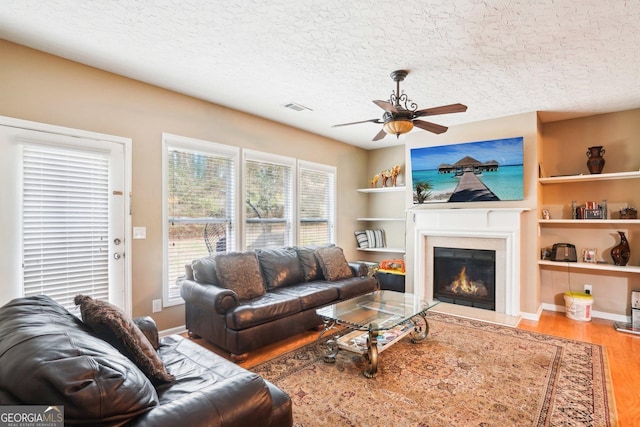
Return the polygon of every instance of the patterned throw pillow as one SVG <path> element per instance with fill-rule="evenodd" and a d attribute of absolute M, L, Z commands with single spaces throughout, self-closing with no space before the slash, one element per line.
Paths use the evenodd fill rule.
<path fill-rule="evenodd" d="M 134 322 L 119 308 L 107 302 L 93 299 L 85 295 L 77 295 L 74 300 L 75 304 L 80 306 L 80 310 L 83 321 L 97 336 L 115 347 L 137 365 L 150 380 L 168 382 L 174 380 L 174 376 L 167 372 L 164 364 L 147 338 Z"/>
<path fill-rule="evenodd" d="M 258 258 L 254 252 L 231 252 L 217 255 L 215 258 L 216 272 L 219 283 L 225 288 L 232 290 L 238 295 L 238 300 L 244 300 L 254 298 L 265 294 L 265 289 L 260 270 Z"/>
<path fill-rule="evenodd" d="M 358 243 L 358 247 L 362 249 L 370 248 L 369 247 L 369 242 L 366 231 L 355 231 L 355 236 Z"/>
<path fill-rule="evenodd" d="M 375 229 L 373 230 L 366 230 L 366 233 L 370 248 L 382 248 L 386 246 L 385 241 L 384 230 L 380 229 Z"/>
<path fill-rule="evenodd" d="M 353 277 L 353 274 L 345 257 L 343 251 L 340 247 L 325 247 L 323 248 L 318 248 L 315 253 L 320 265 L 326 280 L 333 281 Z"/>

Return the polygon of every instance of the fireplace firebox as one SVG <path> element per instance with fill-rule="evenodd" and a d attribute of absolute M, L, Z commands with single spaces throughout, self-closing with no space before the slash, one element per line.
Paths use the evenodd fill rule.
<path fill-rule="evenodd" d="M 495 276 L 496 252 L 493 250 L 434 247 L 434 268 L 433 293 L 434 297 L 443 302 L 486 309 L 495 311 Z"/>

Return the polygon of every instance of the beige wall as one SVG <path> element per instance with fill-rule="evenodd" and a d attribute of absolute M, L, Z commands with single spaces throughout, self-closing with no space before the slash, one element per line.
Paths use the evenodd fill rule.
<path fill-rule="evenodd" d="M 353 233 L 357 226 L 355 219 L 366 212 L 366 200 L 353 196 L 367 174 L 367 151 L 326 138 L 106 72 L 8 42 L 0 39 L 0 115 L 38 122 L 132 138 L 132 226 L 147 226 L 147 239 L 132 241 L 132 307 L 134 316 L 151 315 L 151 301 L 162 297 L 162 223 L 161 134 L 165 132 L 337 166 L 338 195 L 337 244 L 344 247 L 348 260 L 357 258 Z M 153 314 L 161 330 L 184 325 L 184 310 L 181 304 Z"/>

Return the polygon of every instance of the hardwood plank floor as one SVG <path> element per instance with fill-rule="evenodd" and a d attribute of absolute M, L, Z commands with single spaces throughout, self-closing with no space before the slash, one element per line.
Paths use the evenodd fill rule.
<path fill-rule="evenodd" d="M 640 336 L 616 331 L 613 326 L 613 321 L 593 318 L 591 322 L 576 321 L 569 319 L 562 313 L 544 311 L 539 322 L 522 320 L 517 328 L 602 345 L 606 347 L 618 415 L 618 426 L 623 427 L 640 426 Z M 277 356 L 315 341 L 320 332 L 314 331 L 308 331 L 294 337 L 262 348 L 250 354 L 246 361 L 239 364 L 246 368 L 250 368 Z M 225 357 L 229 356 L 216 347 L 200 339 L 194 340 L 207 348 Z"/>

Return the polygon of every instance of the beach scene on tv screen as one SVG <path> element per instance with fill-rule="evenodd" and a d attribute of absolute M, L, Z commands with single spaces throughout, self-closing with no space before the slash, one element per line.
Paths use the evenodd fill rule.
<path fill-rule="evenodd" d="M 510 138 L 454 144 L 450 145 L 416 148 L 410 149 L 411 171 L 414 204 L 431 203 L 523 200 L 523 137 Z"/>

